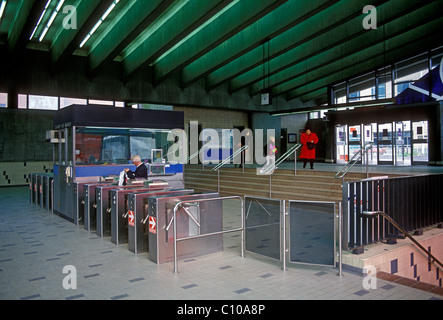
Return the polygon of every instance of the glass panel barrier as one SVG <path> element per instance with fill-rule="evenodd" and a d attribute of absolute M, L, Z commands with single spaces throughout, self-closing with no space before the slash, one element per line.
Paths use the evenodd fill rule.
<path fill-rule="evenodd" d="M 289 201 L 289 263 L 300 263 L 322 265 L 334 266 L 335 262 L 335 202 L 317 202 L 295 201 Z"/>
<path fill-rule="evenodd" d="M 280 238 L 282 201 L 264 198 L 252 197 L 245 197 L 245 230 L 246 250 L 250 252 L 262 255 L 273 259 L 280 260 L 281 256 L 281 242 Z"/>

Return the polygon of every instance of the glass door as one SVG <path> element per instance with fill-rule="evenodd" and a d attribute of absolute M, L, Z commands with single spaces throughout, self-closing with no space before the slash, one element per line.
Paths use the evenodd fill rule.
<path fill-rule="evenodd" d="M 370 124 L 364 125 L 363 139 L 363 143 L 364 147 L 367 143 L 371 142 L 373 143 L 373 147 L 368 151 L 368 164 L 373 165 L 377 165 L 377 153 L 378 155 L 377 148 L 377 127 L 376 123 L 374 123 Z M 366 161 L 366 157 L 364 157 L 363 161 Z"/>
<path fill-rule="evenodd" d="M 361 125 L 350 125 L 349 128 L 348 132 L 349 136 L 349 158 L 352 159 L 352 158 L 355 154 L 361 150 Z M 360 161 L 356 163 L 361 163 L 361 159 Z"/>
<path fill-rule="evenodd" d="M 407 166 L 411 165 L 411 157 L 410 134 L 410 125 L 411 125 L 410 121 L 400 121 L 395 123 L 395 164 L 399 166 Z"/>
<path fill-rule="evenodd" d="M 394 165 L 393 164 L 393 123 L 386 123 L 382 124 L 378 124 L 378 164 Z"/>
<path fill-rule="evenodd" d="M 347 126 L 345 125 L 338 125 L 340 126 L 336 126 L 336 163 L 338 164 L 342 164 L 346 163 L 349 159 L 348 157 L 347 136 Z"/>
<path fill-rule="evenodd" d="M 415 164 L 427 164 L 429 159 L 428 140 L 428 121 L 416 121 L 412 123 L 412 131 L 413 135 L 412 144 L 412 162 Z"/>

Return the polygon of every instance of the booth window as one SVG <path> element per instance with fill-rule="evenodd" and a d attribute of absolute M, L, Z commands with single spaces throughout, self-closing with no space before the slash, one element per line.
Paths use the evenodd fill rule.
<path fill-rule="evenodd" d="M 162 151 L 162 154 L 166 154 L 173 142 L 167 140 L 169 130 L 151 129 L 110 128 L 78 127 L 76 130 L 75 160 L 77 165 L 98 165 L 127 164 L 132 156 L 139 155 L 144 162 L 153 161 L 151 154 L 151 149 L 158 149 Z"/>

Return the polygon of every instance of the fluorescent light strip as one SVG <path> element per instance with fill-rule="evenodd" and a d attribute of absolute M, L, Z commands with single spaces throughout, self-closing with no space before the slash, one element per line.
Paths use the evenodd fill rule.
<path fill-rule="evenodd" d="M 226 12 L 238 3 L 239 3 L 240 0 L 235 0 L 221 10 L 216 14 L 206 21 L 200 26 L 180 41 L 166 52 L 154 61 L 151 65 L 153 65 L 157 63 L 172 52 L 173 51 L 187 41 L 201 30 L 214 21 L 220 16 Z"/>
<path fill-rule="evenodd" d="M 123 52 L 123 58 L 125 58 L 131 54 L 138 46 L 140 43 L 144 42 L 153 34 L 167 21 L 179 11 L 183 7 L 190 1 L 188 0 L 177 0 L 173 5 L 173 6 L 155 20 L 150 27 L 144 30 Z"/>
<path fill-rule="evenodd" d="M 47 9 L 52 1 L 53 0 L 48 0 L 42 13 L 32 33 L 29 39 L 30 40 L 32 39 L 44 16 L 47 10 Z"/>
<path fill-rule="evenodd" d="M 55 10 L 51 16 L 46 26 L 39 39 L 40 43 L 43 40 L 46 34 L 51 26 L 57 15 L 60 9 L 65 1 L 66 0 L 60 0 Z"/>
<path fill-rule="evenodd" d="M 0 8 L 0 21 L 2 17 L 6 6 L 7 2 L 8 1 L 4 0 L 3 1 Z"/>
<path fill-rule="evenodd" d="M 106 11 L 102 16 L 100 19 L 94 26 L 88 34 L 84 39 L 79 46 L 81 49 L 84 45 L 90 38 L 95 32 L 102 23 L 106 18 L 119 2 L 121 0 L 115 0 Z"/>

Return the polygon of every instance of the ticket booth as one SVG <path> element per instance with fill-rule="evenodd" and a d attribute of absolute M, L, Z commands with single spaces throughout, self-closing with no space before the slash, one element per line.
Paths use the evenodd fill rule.
<path fill-rule="evenodd" d="M 183 112 L 136 109 L 93 105 L 73 105 L 56 112 L 54 116 L 54 129 L 47 133 L 48 141 L 53 144 L 54 155 L 53 178 L 54 189 L 53 200 L 54 205 L 53 212 L 78 224 L 80 219 L 87 223 L 85 227 L 89 230 L 92 226 L 91 222 L 95 219 L 94 208 L 89 206 L 85 201 L 95 202 L 95 198 L 81 199 L 85 184 L 117 184 L 120 173 L 126 168 L 134 171 L 135 167 L 129 159 L 138 154 L 150 170 L 149 180 L 160 180 L 167 181 L 173 188 L 183 188 L 183 164 L 170 161 L 167 156 L 170 149 L 174 143 L 174 131 L 184 129 L 184 117 Z M 162 152 L 151 152 L 158 149 Z"/>

